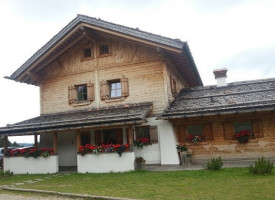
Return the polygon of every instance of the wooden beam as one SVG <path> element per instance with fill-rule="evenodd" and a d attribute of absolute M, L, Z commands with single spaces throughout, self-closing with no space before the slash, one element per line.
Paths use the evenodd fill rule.
<path fill-rule="evenodd" d="M 81 135 L 80 130 L 77 130 L 76 133 L 76 145 L 77 153 L 79 150 L 80 145 L 81 147 Z"/>
<path fill-rule="evenodd" d="M 37 149 L 38 148 L 38 144 L 37 135 L 36 133 L 34 136 L 34 145 Z"/>
<path fill-rule="evenodd" d="M 62 48 L 64 49 L 58 52 L 60 53 L 56 53 L 55 52 L 54 57 L 50 58 L 47 58 L 47 62 L 42 63 L 44 64 L 39 64 L 39 67 L 34 70 L 37 72 L 40 70 L 55 59 L 63 53 L 69 49 L 78 42 L 85 37 L 85 36 L 84 32 L 80 37 L 79 35 L 79 38 L 72 42 L 66 47 Z"/>
<path fill-rule="evenodd" d="M 79 30 L 79 26 L 77 26 L 71 31 L 70 32 L 70 33 L 64 37 L 51 48 L 52 50 L 47 51 L 49 52 L 47 52 L 37 60 L 33 63 L 33 65 L 27 70 L 29 71 L 35 67 L 38 63 L 49 55 L 52 51 L 54 49 L 56 48 L 65 41 L 69 38 L 72 36 L 70 35 L 72 35 Z M 15 80 L 20 81 L 21 77 L 24 76 L 25 73 L 23 73 Z"/>
<path fill-rule="evenodd" d="M 88 24 L 85 24 L 83 25 L 89 28 L 104 32 L 109 34 L 118 36 L 124 38 L 139 42 L 144 44 L 148 44 L 148 45 L 162 48 L 173 52 L 180 53 L 182 52 L 182 49 L 180 49 L 161 44 L 154 42 L 149 41 L 145 39 L 138 38 L 133 36 L 125 35 L 127 34 L 117 32 L 103 28 L 96 26 Z"/>
<path fill-rule="evenodd" d="M 57 134 L 55 131 L 53 134 L 53 144 L 54 154 L 57 154 Z"/>
<path fill-rule="evenodd" d="M 7 142 L 8 140 L 8 136 L 4 136 L 4 154 L 6 154 L 8 150 Z"/>
<path fill-rule="evenodd" d="M 129 128 L 128 141 L 129 141 L 130 149 L 131 150 L 133 150 L 133 127 L 131 126 L 127 127 Z"/>
<path fill-rule="evenodd" d="M 30 72 L 27 72 L 27 74 L 30 78 L 32 80 L 38 83 L 42 82 L 40 80 L 40 78 L 36 73 L 32 72 L 28 71 Z"/>

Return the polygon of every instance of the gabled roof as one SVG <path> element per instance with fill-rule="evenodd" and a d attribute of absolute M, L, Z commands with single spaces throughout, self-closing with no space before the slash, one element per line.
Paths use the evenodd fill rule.
<path fill-rule="evenodd" d="M 28 81 L 34 77 L 27 77 L 32 75 L 32 69 L 47 62 L 49 60 L 53 59 L 57 52 L 61 52 L 64 47 L 69 45 L 75 41 L 76 41 L 76 38 L 83 37 L 86 33 L 85 28 L 93 29 L 122 37 L 126 37 L 131 40 L 135 40 L 138 42 L 156 46 L 169 52 L 178 54 L 179 57 L 186 57 L 190 67 L 189 71 L 191 71 L 190 80 L 190 85 L 202 85 L 201 79 L 187 43 L 182 41 L 178 39 L 173 39 L 150 33 L 146 32 L 140 30 L 108 22 L 102 20 L 82 15 L 76 15 L 78 16 L 74 19 L 47 43 L 40 49 L 31 57 L 9 77 L 4 77 L 6 78 L 18 81 L 32 84 L 36 84 L 35 81 Z"/>
<path fill-rule="evenodd" d="M 178 96 L 172 104 L 169 109 L 165 110 L 162 116 L 165 119 L 179 118 L 214 115 L 227 114 L 250 112 L 254 112 L 275 110 L 275 78 L 271 79 L 267 79 L 248 81 L 237 82 L 229 83 L 228 86 L 222 87 L 212 86 L 198 87 L 187 89 L 182 89 Z"/>
<path fill-rule="evenodd" d="M 67 112 L 52 114 L 47 114 L 43 115 L 8 126 L 0 128 L 0 135 L 10 135 L 8 136 L 17 135 L 24 135 L 36 133 L 41 133 L 66 130 L 71 130 L 87 128 L 95 128 L 106 127 L 119 126 L 139 124 L 146 122 L 146 117 L 152 108 L 153 103 L 149 102 L 148 103 L 130 104 L 108 107 L 97 109 L 92 109 L 79 111 Z"/>

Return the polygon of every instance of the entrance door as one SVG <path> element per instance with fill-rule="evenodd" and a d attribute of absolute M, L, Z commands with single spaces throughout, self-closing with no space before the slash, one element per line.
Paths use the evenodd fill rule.
<path fill-rule="evenodd" d="M 76 141 L 76 137 L 74 133 L 70 132 L 66 133 L 58 133 L 58 151 L 59 162 L 59 166 L 77 166 L 77 158 Z"/>

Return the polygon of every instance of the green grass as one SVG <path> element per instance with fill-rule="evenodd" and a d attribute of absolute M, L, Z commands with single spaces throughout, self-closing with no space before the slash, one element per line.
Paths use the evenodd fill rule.
<path fill-rule="evenodd" d="M 27 184 L 17 187 L 73 193 L 78 193 L 118 197 L 124 197 L 140 199 L 275 199 L 275 176 L 273 172 L 271 175 L 251 175 L 246 168 L 226 168 L 218 171 L 209 171 L 205 170 L 191 171 L 163 172 L 156 172 L 140 171 L 124 173 L 94 174 L 73 174 L 61 177 L 56 177 L 51 180 L 47 180 L 34 184 Z M 42 178 L 48 175 L 21 175 L 0 180 L 0 185 L 38 178 Z"/>

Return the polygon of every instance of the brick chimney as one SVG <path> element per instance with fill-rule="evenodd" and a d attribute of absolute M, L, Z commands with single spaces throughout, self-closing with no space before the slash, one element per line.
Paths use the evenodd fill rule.
<path fill-rule="evenodd" d="M 215 69 L 213 72 L 215 76 L 215 78 L 217 81 L 217 87 L 222 87 L 227 86 L 227 79 L 226 81 L 227 75 L 226 76 L 227 70 L 227 68 L 223 68 L 221 69 Z"/>

